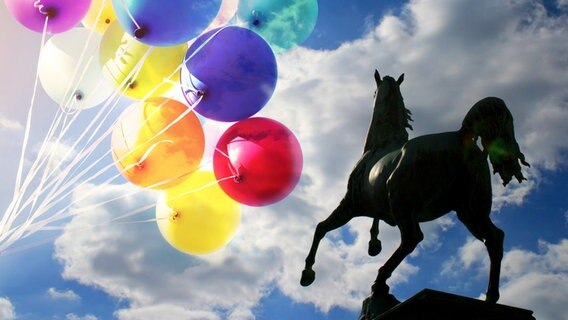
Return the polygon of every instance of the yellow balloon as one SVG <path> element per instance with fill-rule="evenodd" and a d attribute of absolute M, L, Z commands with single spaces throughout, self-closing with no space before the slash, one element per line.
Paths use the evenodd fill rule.
<path fill-rule="evenodd" d="M 115 20 L 105 32 L 101 41 L 100 50 L 100 60 L 104 74 L 117 86 L 127 85 L 119 89 L 126 96 L 138 100 L 142 99 L 148 96 L 161 96 L 172 89 L 175 83 L 179 82 L 180 74 L 180 66 L 184 59 L 187 48 L 187 43 L 169 47 L 152 47 L 138 41 L 126 33 L 119 23 Z M 141 61 L 142 63 L 138 72 L 136 68 Z"/>
<path fill-rule="evenodd" d="M 209 171 L 197 171 L 192 176 L 176 187 L 166 190 L 159 199 L 156 208 L 156 217 L 159 230 L 168 243 L 178 250 L 191 254 L 204 254 L 217 251 L 225 246 L 233 237 L 240 223 L 240 204 L 227 196 L 217 183 L 214 173 Z"/>
<path fill-rule="evenodd" d="M 144 102 L 138 102 L 132 105 L 124 111 L 113 128 L 111 143 L 113 157 L 117 167 L 125 178 L 138 186 L 161 190 L 167 189 L 181 183 L 199 167 L 205 147 L 204 135 L 202 127 L 197 117 L 193 111 L 189 111 L 187 106 L 176 100 L 159 97 L 153 97 Z"/>
<path fill-rule="evenodd" d="M 85 27 L 89 29 L 93 29 L 98 32 L 102 34 L 116 18 L 112 4 L 112 0 L 93 0 L 87 13 L 83 19 L 82 22 Z"/>

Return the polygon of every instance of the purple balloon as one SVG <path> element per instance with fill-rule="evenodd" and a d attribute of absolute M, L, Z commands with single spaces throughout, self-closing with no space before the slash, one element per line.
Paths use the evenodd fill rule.
<path fill-rule="evenodd" d="M 4 0 L 6 6 L 18 22 L 27 28 L 37 32 L 43 32 L 46 17 L 49 17 L 47 28 L 47 32 L 52 34 L 64 32 L 76 26 L 83 18 L 86 14 L 91 4 L 91 0 Z"/>
<path fill-rule="evenodd" d="M 211 30 L 198 38 L 189 48 L 181 72 L 181 78 L 182 90 L 189 104 L 193 105 L 200 99 L 194 110 L 203 116 L 217 121 L 232 122 L 245 119 L 255 114 L 264 107 L 271 97 L 275 88 L 277 79 L 277 66 L 274 54 L 268 43 L 255 32 L 245 28 L 234 26 L 230 26 Z"/>

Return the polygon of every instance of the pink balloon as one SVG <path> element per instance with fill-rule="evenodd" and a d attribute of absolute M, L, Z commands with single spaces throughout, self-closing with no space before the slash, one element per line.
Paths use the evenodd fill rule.
<path fill-rule="evenodd" d="M 253 206 L 262 206 L 274 203 L 283 199 L 293 190 L 300 178 L 303 164 L 303 159 L 300 144 L 292 132 L 282 124 L 274 120 L 257 117 L 240 121 L 231 126 L 219 139 L 213 159 L 214 172 L 222 189 L 234 200 L 243 204 Z M 231 176 L 235 178 L 221 180 Z"/>
<path fill-rule="evenodd" d="M 49 17 L 47 28 L 47 32 L 52 34 L 66 31 L 76 26 L 83 18 L 86 14 L 91 4 L 91 0 L 4 0 L 6 6 L 17 21 L 27 28 L 37 32 L 42 32 L 45 24 L 46 17 Z"/>

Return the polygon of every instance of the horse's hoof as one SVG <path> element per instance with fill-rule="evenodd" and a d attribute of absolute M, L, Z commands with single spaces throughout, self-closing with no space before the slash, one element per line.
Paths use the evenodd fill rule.
<path fill-rule="evenodd" d="M 381 241 L 377 239 L 371 239 L 369 242 L 368 252 L 369 256 L 376 256 L 381 252 L 382 248 Z"/>
<path fill-rule="evenodd" d="M 500 296 L 498 292 L 496 293 L 487 292 L 485 301 L 488 303 L 494 304 L 498 301 Z"/>
<path fill-rule="evenodd" d="M 301 281 L 300 282 L 302 286 L 306 287 L 310 285 L 314 282 L 315 278 L 315 271 L 314 271 L 311 269 L 304 269 L 302 273 Z"/>

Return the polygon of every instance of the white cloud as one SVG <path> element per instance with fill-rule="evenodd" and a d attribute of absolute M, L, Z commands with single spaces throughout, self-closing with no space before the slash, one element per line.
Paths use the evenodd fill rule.
<path fill-rule="evenodd" d="M 458 249 L 458 253 L 443 263 L 443 268 L 441 274 L 445 276 L 457 277 L 461 276 L 463 271 L 475 268 L 475 273 L 480 274 L 483 272 L 488 272 L 489 268 L 489 260 L 487 250 L 484 243 L 472 237 L 467 239 L 465 244 Z"/>
<path fill-rule="evenodd" d="M 23 129 L 23 127 L 21 123 L 17 121 L 9 119 L 4 116 L 0 115 L 0 130 L 15 131 L 19 131 Z"/>
<path fill-rule="evenodd" d="M 40 157 L 39 160 L 42 161 L 47 160 L 44 168 L 47 172 L 51 172 L 55 170 L 57 172 L 61 172 L 65 168 L 65 164 L 74 159 L 78 155 L 72 147 L 71 143 L 58 139 L 53 139 L 48 141 L 43 144 L 39 144 L 34 146 L 33 151 L 35 157 Z"/>
<path fill-rule="evenodd" d="M 171 304 L 161 304 L 152 306 L 126 309 L 122 309 L 115 312 L 115 317 L 120 320 L 144 320 L 167 319 L 201 320 L 220 320 L 221 318 L 213 312 L 209 311 L 189 311 L 177 305 Z"/>
<path fill-rule="evenodd" d="M 73 291 L 69 289 L 60 291 L 55 288 L 51 287 L 47 291 L 48 296 L 53 299 L 59 299 L 72 301 L 76 301 L 81 300 L 80 296 L 79 296 Z"/>
<path fill-rule="evenodd" d="M 527 250 L 515 249 L 506 253 L 503 260 L 502 275 L 504 282 L 502 286 L 500 302 L 533 310 L 536 318 L 546 320 L 562 320 L 568 312 L 565 299 L 568 295 L 568 239 L 563 239 L 556 244 L 540 241 L 541 253 L 535 253 Z"/>
<path fill-rule="evenodd" d="M 12 320 L 16 319 L 16 314 L 15 309 L 13 305 L 9 299 L 5 297 L 0 297 L 0 319 L 7 320 Z"/>
<path fill-rule="evenodd" d="M 568 294 L 568 239 L 561 239 L 557 245 L 543 241 L 539 241 L 540 253 L 536 253 L 528 250 L 516 249 L 505 252 L 502 262 L 501 273 L 501 297 L 499 303 L 533 310 L 537 319 L 550 320 L 564 319 L 564 315 L 568 312 L 564 299 Z M 485 247 L 481 241 L 470 238 L 458 251 L 456 257 L 445 262 L 443 275 L 454 277 L 463 277 L 464 272 L 472 269 L 479 274 L 481 272 L 489 272 L 489 262 Z"/>
<path fill-rule="evenodd" d="M 79 316 L 73 313 L 66 314 L 65 319 L 66 320 L 96 320 L 99 319 L 95 316 L 90 314 L 83 316 Z"/>
<path fill-rule="evenodd" d="M 458 129 L 465 114 L 471 105 L 485 96 L 500 96 L 506 101 L 514 116 L 517 138 L 532 167 L 553 169 L 566 160 L 558 155 L 567 148 L 568 94 L 565 89 L 568 79 L 565 38 L 568 27 L 565 19 L 546 16 L 541 6 L 532 1 L 415 1 L 410 2 L 401 16 L 388 15 L 367 37 L 343 45 L 335 51 L 317 51 L 301 48 L 279 56 L 279 81 L 275 95 L 261 115 L 282 121 L 297 134 L 304 152 L 304 172 L 298 188 L 289 198 L 273 206 L 244 209 L 242 226 L 234 241 L 222 252 L 196 258 L 180 254 L 166 245 L 153 224 L 131 225 L 116 223 L 88 232 L 84 229 L 153 201 L 154 195 L 144 192 L 74 217 L 64 234 L 56 242 L 56 256 L 64 263 L 64 277 L 100 288 L 114 296 L 127 299 L 131 306 L 116 312 L 118 319 L 144 319 L 161 312 L 199 319 L 216 319 L 218 309 L 235 316 L 241 315 L 252 318 L 252 309 L 260 299 L 276 287 L 294 300 L 313 303 L 321 310 L 328 311 L 335 305 L 357 310 L 369 290 L 378 268 L 399 243 L 398 231 L 381 223 L 380 236 L 384 249 L 380 256 L 371 258 L 366 255 L 371 219 L 354 219 L 348 228 L 354 243 L 346 243 L 337 232 L 331 233 L 322 241 L 316 261 L 317 280 L 310 288 L 300 288 L 299 279 L 316 223 L 326 217 L 338 203 L 345 191 L 347 176 L 360 155 L 372 111 L 373 71 L 377 67 L 382 75 L 407 73 L 402 89 L 407 107 L 414 113 L 414 135 Z M 496 206 L 521 203 L 534 184 L 535 174 L 527 174 L 532 181 L 522 184 L 513 183 L 505 189 L 496 188 Z M 84 187 L 75 193 L 90 193 L 92 198 L 75 203 L 78 209 L 130 191 L 134 187 L 120 186 Z M 453 225 L 452 220 L 442 220 L 423 227 L 428 230 L 427 239 L 419 250 L 436 250 L 443 230 Z M 471 241 L 461 252 L 463 258 L 453 266 L 475 268 L 483 244 Z M 388 283 L 394 287 L 411 279 L 419 270 L 410 260 L 404 261 Z M 134 217 L 139 221 L 153 217 L 151 211 Z"/>
<path fill-rule="evenodd" d="M 155 194 L 142 191 L 137 195 L 110 203 L 99 208 L 94 208 L 76 216 L 66 227 L 66 232 L 56 242 L 56 255 L 65 264 L 64 277 L 77 280 L 84 284 L 96 286 L 115 296 L 129 299 L 133 310 L 144 313 L 144 307 L 150 306 L 173 305 L 178 307 L 176 312 L 187 312 L 215 307 L 229 309 L 250 308 L 264 295 L 270 282 L 273 282 L 283 261 L 278 249 L 271 247 L 255 247 L 253 242 L 249 248 L 244 244 L 235 244 L 229 249 L 223 252 L 198 258 L 179 253 L 169 246 L 161 236 L 155 223 L 136 225 L 109 221 L 115 217 L 126 214 L 149 203 L 155 203 Z M 76 203 L 77 207 L 85 207 L 132 191 L 136 187 L 128 186 L 109 186 L 105 187 L 85 187 L 76 194 L 88 193 L 92 196 Z M 131 218 L 138 221 L 154 218 L 153 210 L 147 210 Z M 90 226 L 104 224 L 86 233 Z M 127 318 L 131 311 L 123 310 L 122 315 Z"/>

